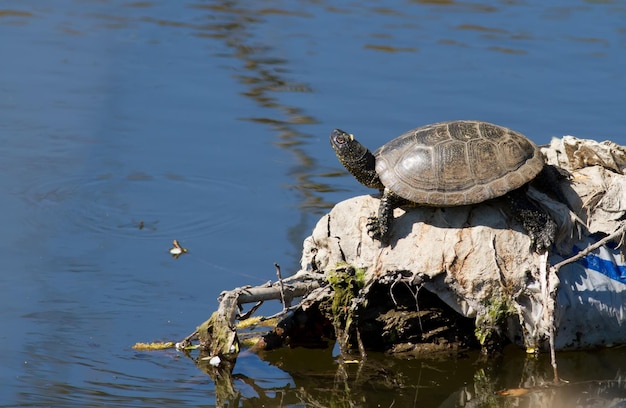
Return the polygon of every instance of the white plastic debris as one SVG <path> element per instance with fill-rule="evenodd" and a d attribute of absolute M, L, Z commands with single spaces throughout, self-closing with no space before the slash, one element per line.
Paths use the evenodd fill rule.
<path fill-rule="evenodd" d="M 214 356 L 209 360 L 209 364 L 215 367 L 217 367 L 220 365 L 221 361 L 220 357 L 218 356 Z"/>
<path fill-rule="evenodd" d="M 626 147 L 622 146 L 610 141 L 596 142 L 598 141 L 587 139 L 581 139 L 571 136 L 565 136 L 561 138 L 553 138 L 549 146 L 541 149 L 548 163 L 570 171 L 596 166 L 606 169 L 618 174 L 624 174 L 626 167 Z"/>
<path fill-rule="evenodd" d="M 561 268 L 559 272 L 560 282 L 557 299 L 556 323 L 558 328 L 556 339 L 556 349 L 582 349 L 626 343 L 626 264 L 623 252 L 608 245 L 602 247 L 579 260 Z M 575 247 L 575 251 L 582 250 L 585 246 L 593 243 L 593 239 L 589 238 Z"/>

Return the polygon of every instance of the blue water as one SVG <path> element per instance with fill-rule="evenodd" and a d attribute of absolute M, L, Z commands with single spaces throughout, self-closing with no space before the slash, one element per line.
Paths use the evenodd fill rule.
<path fill-rule="evenodd" d="M 45 2 L 4 1 L 0 6 L 0 212 L 3 270 L 0 274 L 0 396 L 1 406 L 196 406 L 216 404 L 213 381 L 177 352 L 140 353 L 129 348 L 137 341 L 180 340 L 213 312 L 220 291 L 247 284 L 260 284 L 275 277 L 273 262 L 280 262 L 285 274 L 297 271 L 302 241 L 322 214 L 339 200 L 368 192 L 342 170 L 328 144 L 328 133 L 336 126 L 351 132 L 373 148 L 412 127 L 450 119 L 481 119 L 520 130 L 540 145 L 565 134 L 626 144 L 626 3 L 622 1 L 499 2 L 455 1 L 324 2 L 108 1 L 57 0 Z M 239 359 L 235 370 L 277 390 L 294 383 L 291 375 L 250 354 Z M 440 402 L 459 388 L 442 382 L 429 399 Z M 174 238 L 190 251 L 176 261 L 167 253 Z M 246 399 L 255 392 L 241 384 Z M 617 372 L 607 367 L 606 378 L 614 378 Z"/>

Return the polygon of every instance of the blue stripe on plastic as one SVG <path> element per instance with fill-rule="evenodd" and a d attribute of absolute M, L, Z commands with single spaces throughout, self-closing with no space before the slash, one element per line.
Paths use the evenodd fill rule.
<path fill-rule="evenodd" d="M 589 254 L 576 262 L 588 269 L 596 271 L 612 279 L 620 282 L 626 284 L 626 265 L 617 265 L 614 261 L 603 259 L 594 254 Z M 580 248 L 574 248 L 579 252 Z"/>

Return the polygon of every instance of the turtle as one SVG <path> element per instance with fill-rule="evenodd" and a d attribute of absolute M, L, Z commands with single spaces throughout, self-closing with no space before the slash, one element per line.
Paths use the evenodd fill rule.
<path fill-rule="evenodd" d="M 472 120 L 459 120 L 431 124 L 410 130 L 385 144 L 373 153 L 355 139 L 353 135 L 339 129 L 334 129 L 330 136 L 331 145 L 343 166 L 363 185 L 379 190 L 381 194 L 378 214 L 369 218 L 367 226 L 370 235 L 385 245 L 389 240 L 394 208 L 404 206 L 452 207 L 476 204 L 503 196 L 508 196 L 515 217 L 528 233 L 533 247 L 539 251 L 549 249 L 554 239 L 556 225 L 547 213 L 532 202 L 525 194 L 525 187 L 543 171 L 546 165 L 538 147 L 524 135 L 508 128 L 487 122 Z"/>

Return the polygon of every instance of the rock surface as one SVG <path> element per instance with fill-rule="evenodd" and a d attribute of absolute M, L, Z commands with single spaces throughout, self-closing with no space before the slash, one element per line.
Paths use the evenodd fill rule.
<path fill-rule="evenodd" d="M 541 256 L 531 250 L 530 239 L 509 215 L 506 200 L 494 200 L 479 205 L 449 208 L 419 208 L 396 209 L 390 246 L 384 247 L 367 235 L 367 218 L 376 213 L 379 200 L 372 196 L 360 196 L 339 203 L 317 223 L 312 235 L 304 241 L 303 269 L 325 271 L 334 269 L 338 264 L 345 263 L 367 270 L 367 282 L 373 282 L 403 272 L 413 274 L 413 281 L 422 282 L 424 288 L 436 294 L 447 304 L 460 314 L 467 317 L 476 317 L 487 314 L 494 299 L 512 299 L 526 308 L 529 303 L 541 304 L 540 275 Z"/>

